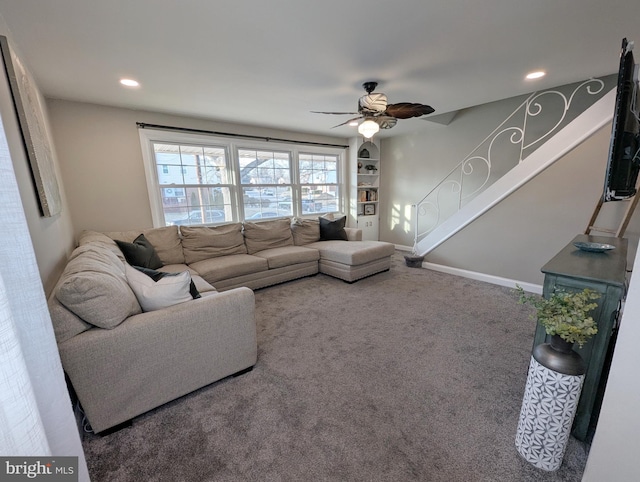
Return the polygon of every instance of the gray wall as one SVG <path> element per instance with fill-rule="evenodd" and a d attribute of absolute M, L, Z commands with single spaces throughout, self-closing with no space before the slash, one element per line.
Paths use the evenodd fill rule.
<path fill-rule="evenodd" d="M 381 139 L 381 196 L 384 201 L 380 207 L 380 236 L 382 240 L 405 246 L 413 246 L 413 217 L 411 205 L 419 201 L 446 176 L 453 167 L 461 161 L 527 97 L 522 96 L 461 111 L 448 126 L 442 125 L 422 120 L 404 120 L 423 126 L 420 130 L 410 135 L 385 138 Z"/>
<path fill-rule="evenodd" d="M 64 266 L 73 246 L 72 222 L 69 207 L 65 193 L 65 187 L 56 158 L 55 142 L 53 148 L 55 168 L 61 193 L 62 203 L 61 213 L 52 217 L 45 217 L 41 216 L 35 188 L 31 178 L 31 173 L 14 106 L 5 70 L 0 68 L 0 112 L 4 126 L 18 184 L 22 202 L 45 293 L 48 294 L 52 289 Z M 0 16 L 0 34 L 7 36 L 11 44 L 11 34 L 3 20 Z M 20 56 L 19 47 L 12 43 L 15 52 Z M 42 105 L 46 107 L 43 100 Z"/>
<path fill-rule="evenodd" d="M 347 139 L 296 133 L 243 125 L 237 125 L 209 120 L 192 118 L 77 102 L 48 99 L 54 138 L 58 147 L 61 170 L 64 180 L 76 237 L 82 230 L 114 231 L 152 227 L 152 219 L 147 189 L 137 122 L 166 125 L 233 133 L 348 145 Z"/>
<path fill-rule="evenodd" d="M 612 126 L 608 125 L 527 184 L 437 248 L 427 256 L 426 261 L 452 267 L 540 285 L 543 279 L 540 268 L 577 234 L 583 233 L 602 192 Z M 520 99 L 510 99 L 462 111 L 449 126 L 430 126 L 419 133 L 398 138 L 383 139 L 381 148 L 385 174 L 381 178 L 384 199 L 390 201 L 381 205 L 381 239 L 403 246 L 411 246 L 413 242 L 413 228 L 411 204 L 420 200 L 455 164 L 461 160 L 518 105 Z M 603 227 L 615 227 L 621 218 L 627 203 L 606 203 L 597 224 Z M 630 266 L 633 260 L 640 231 L 640 215 L 636 211 L 626 235 L 630 240 Z"/>
<path fill-rule="evenodd" d="M 581 145 L 440 246 L 427 256 L 427 261 L 506 278 L 538 284 L 542 284 L 543 278 L 540 268 L 578 234 L 583 233 L 602 192 L 611 126 L 607 125 Z M 630 254 L 634 253 L 638 238 L 640 214 L 636 212 L 627 235 L 633 239 Z M 602 210 L 600 226 L 610 224 L 605 217 L 614 223 L 618 216 L 607 216 L 611 210 L 621 207 L 627 203 L 608 203 Z"/>

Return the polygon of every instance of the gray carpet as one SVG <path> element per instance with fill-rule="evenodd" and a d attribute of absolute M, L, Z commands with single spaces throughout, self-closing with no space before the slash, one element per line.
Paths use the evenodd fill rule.
<path fill-rule="evenodd" d="M 580 481 L 589 447 L 571 437 L 561 470 L 551 474 L 534 468 L 518 456 L 514 442 L 535 327 L 530 308 L 518 304 L 510 289 L 423 269 L 405 268 L 401 254 L 395 253 L 391 270 L 349 285 L 323 274 L 256 291 L 256 306 L 259 348 L 257 365 L 251 373 L 218 382 L 134 419 L 132 426 L 106 436 L 84 435 L 83 443 L 92 481 L 449 481 Z"/>

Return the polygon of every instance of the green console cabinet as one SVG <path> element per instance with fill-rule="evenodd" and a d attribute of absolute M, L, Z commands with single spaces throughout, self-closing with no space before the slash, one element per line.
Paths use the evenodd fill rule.
<path fill-rule="evenodd" d="M 581 349 L 576 345 L 573 349 L 581 355 L 587 366 L 582 391 L 572 429 L 572 435 L 580 440 L 590 442 L 596 425 L 614 344 L 620 306 L 626 292 L 626 271 L 627 239 L 587 235 L 579 235 L 541 269 L 544 274 L 543 296 L 547 298 L 557 289 L 569 292 L 579 291 L 589 288 L 601 294 L 600 300 L 596 300 L 598 307 L 593 311 L 592 315 L 598 326 L 598 333 L 587 342 Z M 615 249 L 603 252 L 590 252 L 581 250 L 574 246 L 574 242 L 591 242 L 614 245 Z M 544 328 L 538 323 L 534 340 L 534 347 L 548 340 Z"/>

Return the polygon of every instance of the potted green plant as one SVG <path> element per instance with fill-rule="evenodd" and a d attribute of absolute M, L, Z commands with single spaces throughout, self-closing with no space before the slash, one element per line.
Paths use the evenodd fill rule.
<path fill-rule="evenodd" d="M 538 322 L 545 328 L 546 333 L 554 337 L 558 337 L 570 345 L 577 344 L 581 348 L 598 331 L 596 322 L 590 315 L 591 311 L 597 307 L 597 303 L 592 302 L 600 298 L 600 294 L 592 290 L 588 289 L 572 293 L 557 289 L 548 299 L 537 296 L 527 295 L 522 287 L 517 286 L 516 290 L 519 296 L 519 303 L 527 303 L 535 307 Z"/>
<path fill-rule="evenodd" d="M 586 366 L 580 355 L 571 348 L 575 343 L 581 347 L 598 331 L 596 322 L 590 314 L 598 305 L 594 302 L 601 294 L 589 289 L 576 292 L 557 290 L 546 298 L 526 294 L 521 287 L 517 286 L 520 303 L 528 303 L 535 307 L 537 319 L 551 338 L 550 343 L 543 343 L 534 347 L 530 363 L 515 442 L 518 453 L 535 467 L 548 471 L 558 470 L 562 462 L 580 397 Z"/>

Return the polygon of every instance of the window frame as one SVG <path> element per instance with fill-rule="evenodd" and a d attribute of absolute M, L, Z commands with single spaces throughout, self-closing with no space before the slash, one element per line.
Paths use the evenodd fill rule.
<path fill-rule="evenodd" d="M 276 202 L 275 208 L 270 205 L 266 208 L 279 210 L 279 202 L 277 194 L 278 189 L 284 187 L 288 188 L 291 194 L 291 200 L 293 196 L 295 189 L 293 164 L 295 163 L 294 155 L 292 149 L 284 149 L 278 148 L 272 143 L 258 147 L 253 146 L 249 147 L 244 143 L 236 143 L 234 154 L 236 154 L 238 163 L 238 185 L 242 199 L 242 219 L 248 219 L 245 210 L 246 206 L 244 197 L 245 189 L 254 190 L 273 190 L 276 194 L 274 201 Z M 256 151 L 256 155 L 261 151 L 265 152 L 286 154 L 288 158 L 288 170 L 289 182 L 282 184 L 276 182 L 251 184 L 252 183 L 243 183 L 240 162 L 240 151 Z M 261 219 L 274 219 L 281 217 L 291 216 L 294 214 L 281 214 L 283 215 L 267 218 L 258 218 Z M 254 168 L 260 170 L 260 164 Z M 260 206 L 260 212 L 262 212 L 262 206 Z"/>
<path fill-rule="evenodd" d="M 225 147 L 228 158 L 228 164 L 232 181 L 230 185 L 232 220 L 226 220 L 221 224 L 246 221 L 243 190 L 247 185 L 241 183 L 240 174 L 239 150 L 255 150 L 288 152 L 290 156 L 290 179 L 292 208 L 291 214 L 277 217 L 286 217 L 293 216 L 305 218 L 316 217 L 324 213 L 304 213 L 302 205 L 302 187 L 308 185 L 300 183 L 299 154 L 314 154 L 328 156 L 335 156 L 337 165 L 335 185 L 338 193 L 336 208 L 332 213 L 342 213 L 348 204 L 348 193 L 345 183 L 347 169 L 345 149 L 339 147 L 317 146 L 312 144 L 249 140 L 241 137 L 223 137 L 212 135 L 181 132 L 177 131 L 153 129 L 139 129 L 145 175 L 153 225 L 155 227 L 163 227 L 167 226 L 163 209 L 161 191 L 163 187 L 159 182 L 157 170 L 159 166 L 156 162 L 153 143 L 169 143 L 208 147 Z M 176 185 L 176 189 L 187 187 L 182 185 Z M 278 219 L 275 217 L 263 219 Z"/>
<path fill-rule="evenodd" d="M 334 183 L 325 181 L 324 183 L 308 182 L 302 182 L 300 165 L 302 161 L 299 156 L 304 155 L 313 157 L 318 156 L 323 157 L 323 162 L 327 162 L 326 157 L 333 157 L 333 154 L 329 154 L 320 152 L 313 152 L 299 149 L 296 162 L 299 197 L 298 207 L 304 210 L 302 203 L 304 199 L 303 194 L 305 188 L 310 189 L 314 187 L 320 187 L 325 188 L 331 186 L 335 186 L 338 193 L 336 211 L 323 211 L 310 213 L 309 216 L 315 216 L 324 214 L 326 212 L 340 212 L 345 205 L 344 201 L 346 194 L 342 192 L 342 187 L 339 181 L 341 168 L 341 161 L 336 155 L 336 182 Z M 322 203 L 328 199 L 324 197 L 319 200 L 313 200 L 314 204 Z M 310 159 L 312 163 L 319 162 L 315 159 Z M 310 171 L 314 172 L 314 168 Z"/>

